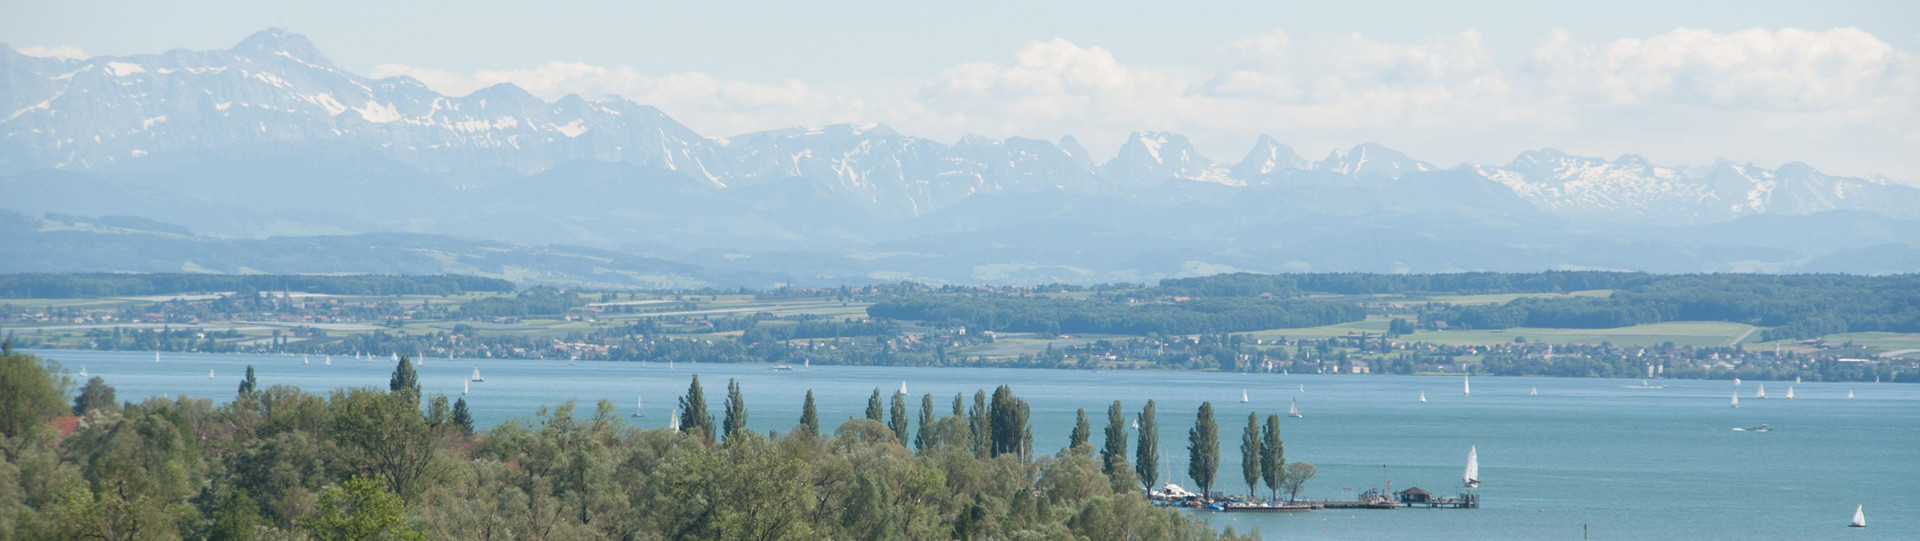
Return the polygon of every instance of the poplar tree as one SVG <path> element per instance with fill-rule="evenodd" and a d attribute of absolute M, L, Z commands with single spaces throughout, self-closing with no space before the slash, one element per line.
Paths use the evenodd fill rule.
<path fill-rule="evenodd" d="M 1282 484 L 1285 476 L 1284 448 L 1280 435 L 1280 417 L 1276 414 L 1270 414 L 1267 418 L 1262 434 L 1262 440 L 1260 462 L 1261 474 L 1265 483 L 1270 489 L 1272 498 L 1277 500 L 1277 492 Z"/>
<path fill-rule="evenodd" d="M 451 417 L 452 423 L 460 429 L 463 435 L 472 435 L 474 431 L 473 419 L 466 401 L 463 397 L 456 400 L 453 407 Z"/>
<path fill-rule="evenodd" d="M 695 433 L 707 443 L 712 444 L 714 440 L 713 419 L 708 412 L 703 390 L 696 375 L 694 375 L 687 394 L 679 399 L 679 405 L 681 412 L 680 425 L 683 432 Z"/>
<path fill-rule="evenodd" d="M 798 429 L 801 434 L 809 438 L 817 437 L 819 433 L 819 428 L 817 414 L 813 393 L 810 388 L 806 394 L 801 417 L 799 423 Z"/>
<path fill-rule="evenodd" d="M 923 394 L 919 419 L 919 426 L 914 443 L 916 448 L 924 453 L 937 445 L 937 436 L 934 431 L 936 422 L 934 416 L 933 401 L 930 394 Z"/>
<path fill-rule="evenodd" d="M 418 407 L 421 392 L 417 374 L 407 356 L 401 356 L 390 380 L 390 391 L 407 404 Z M 249 370 L 249 380 L 253 374 Z"/>
<path fill-rule="evenodd" d="M 1201 490 L 1202 497 L 1210 497 L 1219 465 L 1219 452 L 1218 429 L 1215 419 L 1214 410 L 1210 402 L 1203 402 L 1198 409 L 1195 425 L 1189 432 L 1189 450 L 1190 454 L 1188 474 Z"/>
<path fill-rule="evenodd" d="M 869 399 L 865 413 L 867 419 L 877 422 L 885 422 L 884 412 L 880 396 L 880 391 L 877 387 L 873 392 Z"/>
<path fill-rule="evenodd" d="M 1101 452 L 1101 464 L 1102 472 L 1110 476 L 1126 467 L 1126 451 L 1127 429 L 1121 402 L 1116 400 L 1108 407 L 1108 422 L 1105 432 L 1104 446 Z"/>
<path fill-rule="evenodd" d="M 1075 427 L 1070 434 L 1070 438 L 1068 449 L 1076 452 L 1083 446 L 1089 445 L 1090 433 L 1090 425 L 1085 413 L 1084 407 L 1076 411 L 1076 422 Z"/>
<path fill-rule="evenodd" d="M 1250 412 L 1242 437 L 1242 457 L 1243 479 L 1249 487 L 1248 497 L 1252 497 L 1261 479 L 1261 461 L 1262 445 L 1260 437 L 1260 427 L 1257 412 Z"/>
<path fill-rule="evenodd" d="M 728 386 L 728 394 L 724 406 L 723 431 L 724 437 L 730 440 L 744 429 L 747 422 L 747 413 L 740 388 L 735 380 L 730 378 Z"/>
<path fill-rule="evenodd" d="M 246 371 L 245 377 L 239 386 L 238 391 L 238 395 L 248 395 L 254 392 L 257 387 L 257 380 L 255 376 L 255 370 L 252 365 L 248 365 Z"/>
<path fill-rule="evenodd" d="M 1156 406 L 1154 400 L 1148 400 L 1139 415 L 1139 430 L 1135 469 L 1144 485 L 1150 488 L 1158 478 L 1157 426 L 1155 419 Z"/>
<path fill-rule="evenodd" d="M 896 393 L 891 396 L 889 415 L 887 423 L 888 428 L 892 430 L 897 440 L 903 447 L 909 442 L 908 433 L 910 429 L 903 395 Z"/>
<path fill-rule="evenodd" d="M 972 448 L 976 457 L 985 458 L 989 457 L 992 453 L 991 445 L 992 437 L 990 433 L 989 410 L 985 390 L 976 390 L 968 417 L 969 428 L 972 439 Z"/>

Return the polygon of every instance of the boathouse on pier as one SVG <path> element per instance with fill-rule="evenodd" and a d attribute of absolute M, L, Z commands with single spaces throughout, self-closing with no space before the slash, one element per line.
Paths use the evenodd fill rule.
<path fill-rule="evenodd" d="M 1415 486 L 1397 493 L 1400 503 L 1407 505 L 1424 504 L 1429 504 L 1431 497 L 1431 493 Z"/>

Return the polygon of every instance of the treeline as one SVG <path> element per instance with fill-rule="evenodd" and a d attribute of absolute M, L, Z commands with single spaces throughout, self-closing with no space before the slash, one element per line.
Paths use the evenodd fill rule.
<path fill-rule="evenodd" d="M 578 295 L 551 287 L 541 286 L 522 291 L 512 297 L 487 297 L 464 303 L 451 315 L 455 319 L 488 319 L 496 317 L 523 317 L 539 315 L 558 315 L 585 304 Z"/>
<path fill-rule="evenodd" d="M 0 355 L 0 485 L 0 538 L 15 539 L 774 539 L 1239 539 L 1229 527 L 1224 535 L 1179 512 L 1151 507 L 1125 467 L 1108 475 L 1084 441 L 1049 457 L 1032 454 L 1025 404 L 1004 387 L 965 408 L 957 397 L 951 415 L 934 417 L 931 396 L 921 397 L 919 432 L 908 432 L 904 402 L 896 397 L 887 423 L 866 418 L 847 421 L 831 433 L 822 433 L 810 394 L 792 430 L 783 434 L 746 431 L 747 395 L 731 383 L 717 425 L 697 379 L 681 402 L 680 430 L 633 428 L 604 400 L 591 413 L 577 412 L 572 401 L 475 435 L 443 397 L 423 398 L 409 364 L 400 362 L 387 389 L 350 389 L 319 396 L 245 379 L 232 402 L 179 398 L 117 404 L 110 386 L 94 377 L 70 404 L 58 365 L 11 353 Z M 60 437 L 51 418 L 72 413 L 82 416 L 72 434 Z"/>
<path fill-rule="evenodd" d="M 504 292 L 514 290 L 514 283 L 505 280 L 459 275 L 408 276 L 371 275 L 326 276 L 322 275 L 231 275 L 174 273 L 152 274 L 78 273 L 28 273 L 24 274 L 0 274 L 0 298 L 72 298 L 159 295 L 199 292 L 232 291 L 292 291 L 340 295 L 448 295 L 466 292 Z"/>
<path fill-rule="evenodd" d="M 1619 289 L 1653 283 L 1668 277 L 1641 273 L 1590 271 L 1547 271 L 1532 273 L 1504 273 L 1482 272 L 1427 274 L 1314 273 L 1268 275 L 1248 273 L 1224 274 L 1204 277 L 1169 279 L 1162 280 L 1153 295 L 1210 297 L 1273 295 L 1290 296 L 1312 293 L 1325 293 L 1359 295 L 1386 294 L 1442 294 L 1547 293 L 1602 289 Z"/>
<path fill-rule="evenodd" d="M 1726 274 L 1665 276 L 1655 282 L 1618 290 L 1607 298 L 1523 298 L 1497 305 L 1458 305 L 1434 309 L 1420 315 L 1427 326 L 1443 321 L 1456 328 L 1499 329 L 1520 326 L 1558 328 L 1609 328 L 1670 321 L 1727 321 L 1771 328 L 1761 333 L 1764 340 L 1807 338 L 1842 332 L 1920 332 L 1920 275 L 1879 276 Z"/>
<path fill-rule="evenodd" d="M 1364 310 L 1355 303 L 1320 301 L 1278 301 L 1248 298 L 1205 298 L 1182 302 L 1128 303 L 1097 299 L 1083 300 L 975 295 L 927 295 L 881 301 L 868 307 L 869 316 L 879 318 L 922 321 L 941 326 L 964 326 L 971 330 L 1006 332 L 1146 334 L 1190 334 L 1237 332 L 1267 329 L 1323 326 L 1365 319 Z"/>

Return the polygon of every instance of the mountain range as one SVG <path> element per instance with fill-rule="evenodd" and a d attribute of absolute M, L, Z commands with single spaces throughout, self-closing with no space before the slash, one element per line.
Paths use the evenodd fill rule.
<path fill-rule="evenodd" d="M 1506 164 L 1439 167 L 1378 144 L 1362 144 L 1313 161 L 1265 135 L 1237 162 L 1213 162 L 1178 133 L 1134 132 L 1109 160 L 1099 161 L 1076 141 L 968 136 L 949 144 L 870 125 L 801 127 L 720 138 L 700 135 L 655 108 L 616 97 L 544 100 L 508 83 L 447 97 L 408 77 L 372 79 L 339 69 L 302 35 L 271 28 L 229 49 L 78 59 L 32 57 L 0 45 L 0 208 L 20 213 L 21 232 L 61 233 L 65 243 L 107 242 L 89 235 L 157 234 L 148 230 L 62 230 L 50 216 L 137 217 L 221 241 L 293 242 L 298 238 L 396 233 L 520 246 L 575 246 L 667 262 L 675 277 L 636 285 L 745 281 L 824 283 L 901 279 L 944 282 L 1135 281 L 1226 270 L 1444 271 L 1609 268 L 1670 271 L 1797 270 L 1822 267 L 1830 256 L 1865 262 L 1847 272 L 1912 272 L 1911 255 L 1874 258 L 1870 249 L 1912 254 L 1920 215 L 1920 190 L 1884 179 L 1832 176 L 1795 161 L 1773 169 L 1725 161 L 1698 167 L 1662 167 L 1632 154 L 1611 160 L 1544 149 L 1525 152 Z M 237 273 L 274 266 L 235 255 L 210 268 L 183 247 L 176 257 L 131 262 L 71 261 L 76 270 L 206 270 Z M 383 272 L 393 268 L 348 266 L 324 272 Z"/>

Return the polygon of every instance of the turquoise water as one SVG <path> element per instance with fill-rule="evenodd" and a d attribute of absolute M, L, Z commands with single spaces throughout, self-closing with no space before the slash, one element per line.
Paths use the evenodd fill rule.
<path fill-rule="evenodd" d="M 936 412 L 947 413 L 953 394 L 1007 384 L 1031 404 L 1035 450 L 1052 453 L 1065 444 L 1077 408 L 1086 408 L 1098 441 L 1108 402 L 1119 398 L 1131 417 L 1149 397 L 1158 403 L 1162 455 L 1174 455 L 1161 474 L 1193 489 L 1185 474 L 1186 435 L 1200 401 L 1213 401 L 1221 427 L 1222 464 L 1217 488 L 1241 492 L 1239 438 L 1249 411 L 1284 414 L 1289 400 L 1298 398 L 1304 419 L 1282 418 L 1287 460 L 1313 462 L 1320 470 L 1301 497 L 1341 498 L 1391 480 L 1394 491 L 1415 485 L 1446 496 L 1457 492 L 1468 446 L 1477 446 L 1482 471 L 1482 510 L 1323 511 L 1300 514 L 1205 514 L 1215 525 L 1257 526 L 1271 538 L 1348 539 L 1581 539 L 1583 525 L 1594 539 L 1915 539 L 1920 530 L 1920 385 L 1808 382 L 1793 386 L 1798 400 L 1783 400 L 1790 382 L 1658 381 L 1665 389 L 1639 389 L 1640 380 L 1474 377 L 1472 396 L 1462 396 L 1459 377 L 1253 375 L 1190 372 L 1084 371 L 954 368 L 823 367 L 778 373 L 753 365 L 659 365 L 626 363 L 432 359 L 419 371 L 425 392 L 459 395 L 462 381 L 477 365 L 486 377 L 466 398 L 483 427 L 570 399 L 581 400 L 583 414 L 603 398 L 630 414 L 636 395 L 646 397 L 647 413 L 637 424 L 661 428 L 692 374 L 701 374 L 713 411 L 718 411 L 728 378 L 737 378 L 744 388 L 752 429 L 785 431 L 797 421 L 805 391 L 813 389 L 823 424 L 863 414 L 866 398 L 876 387 L 889 394 L 906 382 L 916 420 L 920 393 L 934 393 Z M 335 358 L 331 367 L 296 356 L 161 354 L 128 352 L 36 351 L 77 373 L 82 367 L 114 386 L 123 401 L 163 394 L 229 399 L 249 363 L 263 385 L 287 384 L 318 392 L 355 385 L 385 388 L 393 363 Z M 1870 527 L 1861 531 L 1844 527 L 1856 504 L 1865 504 Z M 1771 433 L 1735 432 L 1732 426 L 1773 425 Z M 1766 384 L 1771 400 L 1751 399 L 1759 384 Z M 1740 409 L 1727 405 L 1735 390 L 1743 397 Z M 1244 388 L 1252 401 L 1238 403 Z"/>

